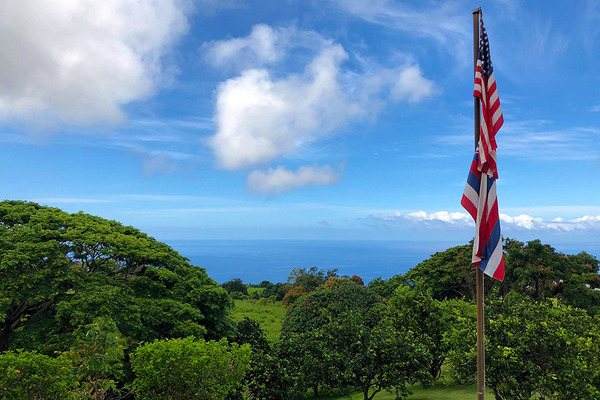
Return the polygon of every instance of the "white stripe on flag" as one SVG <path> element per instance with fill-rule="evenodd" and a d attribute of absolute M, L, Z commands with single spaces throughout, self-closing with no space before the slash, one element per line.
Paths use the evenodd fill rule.
<path fill-rule="evenodd" d="M 485 269 L 484 273 L 490 276 L 493 276 L 500 263 L 503 254 L 502 247 L 502 242 L 503 241 L 499 240 L 494 250 L 490 256 L 488 256 L 488 262 Z"/>
<path fill-rule="evenodd" d="M 467 199 L 475 206 L 478 204 L 478 198 L 479 194 L 467 183 L 464 194 Z"/>

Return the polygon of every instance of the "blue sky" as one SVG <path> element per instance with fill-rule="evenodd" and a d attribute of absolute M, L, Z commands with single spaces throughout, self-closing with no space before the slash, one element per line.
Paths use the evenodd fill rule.
<path fill-rule="evenodd" d="M 160 239 L 350 239 L 447 240 L 462 244 L 473 238 L 474 226 L 459 204 L 473 151 L 472 9 L 482 6 L 505 122 L 497 137 L 499 168 L 498 195 L 504 235 L 521 240 L 540 238 L 551 244 L 597 245 L 600 231 L 600 55 L 600 7 L 596 1 L 551 2 L 543 1 L 409 1 L 363 0 L 282 1 L 90 0 L 85 1 L 5 0 L 0 6 L 0 149 L 3 198 L 29 200 L 75 212 L 79 210 L 132 225 Z"/>

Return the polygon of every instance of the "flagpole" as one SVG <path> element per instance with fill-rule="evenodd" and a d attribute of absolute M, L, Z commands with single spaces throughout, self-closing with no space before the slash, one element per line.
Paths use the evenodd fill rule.
<path fill-rule="evenodd" d="M 476 269 L 476 293 L 477 315 L 477 384 L 478 400 L 484 400 L 485 390 L 485 358 L 484 335 L 484 273 L 478 266 Z M 479 20 L 481 12 L 481 7 L 473 11 L 473 32 L 474 54 L 474 72 L 477 65 L 477 60 L 479 48 Z M 477 149 L 480 131 L 480 100 L 475 96 L 474 101 L 475 149 Z"/>

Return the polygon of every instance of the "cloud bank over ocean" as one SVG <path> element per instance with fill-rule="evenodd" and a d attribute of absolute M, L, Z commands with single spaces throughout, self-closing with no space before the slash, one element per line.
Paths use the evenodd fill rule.
<path fill-rule="evenodd" d="M 511 216 L 506 214 L 500 214 L 500 218 L 503 230 L 512 231 L 551 231 L 556 232 L 595 231 L 600 231 L 600 215 L 586 215 L 578 218 L 566 219 L 561 218 L 545 219 L 525 214 L 515 216 Z M 430 213 L 423 211 L 414 211 L 416 212 L 405 213 L 397 212 L 393 214 L 388 214 L 372 215 L 371 218 L 376 221 L 399 226 L 417 226 L 434 229 L 453 228 L 457 229 L 469 227 L 474 227 L 474 222 L 470 215 L 464 212 L 453 212 L 441 211 Z"/>

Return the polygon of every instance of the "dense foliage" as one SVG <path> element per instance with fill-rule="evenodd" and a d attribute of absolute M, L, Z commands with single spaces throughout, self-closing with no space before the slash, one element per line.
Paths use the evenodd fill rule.
<path fill-rule="evenodd" d="M 15 349 L 35 350 L 51 356 L 58 352 L 68 351 L 81 340 L 75 333 L 101 318 L 106 322 L 101 329 L 110 329 L 101 335 L 117 332 L 129 348 L 142 341 L 189 336 L 219 339 L 230 333 L 233 327 L 227 313 L 233 304 L 226 291 L 209 278 L 204 269 L 190 265 L 188 261 L 168 246 L 131 227 L 83 213 L 69 214 L 58 209 L 27 202 L 5 201 L 0 203 L 0 351 Z"/>
<path fill-rule="evenodd" d="M 493 391 L 497 400 L 541 398 L 546 399 L 600 399 L 600 326 L 598 317 L 591 317 L 584 311 L 567 306 L 554 299 L 535 302 L 526 297 L 513 293 L 503 300 L 493 300 L 488 303 L 486 319 L 486 383 Z M 472 345 L 475 335 L 472 318 L 459 325 L 452 335 L 453 350 L 451 357 L 456 378 L 465 381 L 474 379 L 476 364 L 476 355 Z"/>
<path fill-rule="evenodd" d="M 382 390 L 395 390 L 401 399 L 408 393 L 407 384 L 415 382 L 426 377 L 429 354 L 423 342 L 410 331 L 396 330 L 389 317 L 387 308 L 380 298 L 363 286 L 353 281 L 333 278 L 327 281 L 326 285 L 301 299 L 290 310 L 285 319 L 280 344 L 281 354 L 290 364 L 298 378 L 298 384 L 304 388 L 311 388 L 315 394 L 328 389 L 358 390 L 363 393 L 365 400 L 369 400 Z"/>
<path fill-rule="evenodd" d="M 251 349 L 248 345 L 229 344 L 224 340 L 218 342 L 198 340 L 189 338 L 158 341 L 138 347 L 132 355 L 131 362 L 136 377 L 132 385 L 132 389 L 137 399 L 144 400 L 221 400 L 240 383 L 248 366 Z"/>
<path fill-rule="evenodd" d="M 399 400 L 407 397 L 410 385 L 420 381 L 426 387 L 439 379 L 444 364 L 456 382 L 471 383 L 475 376 L 475 271 L 470 262 L 472 245 L 457 246 L 435 254 L 406 273 L 386 279 L 377 278 L 365 286 L 360 276 L 339 277 L 336 270 L 293 268 L 286 283 L 262 282 L 251 289 L 236 277 L 220 286 L 175 251 L 134 228 L 83 213 L 74 214 L 28 202 L 0 201 L 0 399 L 157 399 L 298 400 L 323 394 L 360 392 L 365 400 L 371 400 L 382 391 L 392 391 Z M 589 254 L 564 255 L 537 240 L 526 243 L 505 240 L 506 279 L 502 283 L 486 278 L 486 382 L 497 399 L 600 399 L 600 281 L 598 260 Z M 269 332 L 270 342 L 259 322 L 237 316 L 237 325 L 228 317 L 234 298 L 251 300 L 255 305 L 277 304 L 278 311 L 288 307 L 279 341 L 275 330 Z"/>
<path fill-rule="evenodd" d="M 20 400 L 43 399 L 74 399 L 76 395 L 77 379 L 74 369 L 68 360 L 62 357 L 54 358 L 36 352 L 14 351 L 7 351 L 0 355 L 0 394 L 2 399 Z"/>

